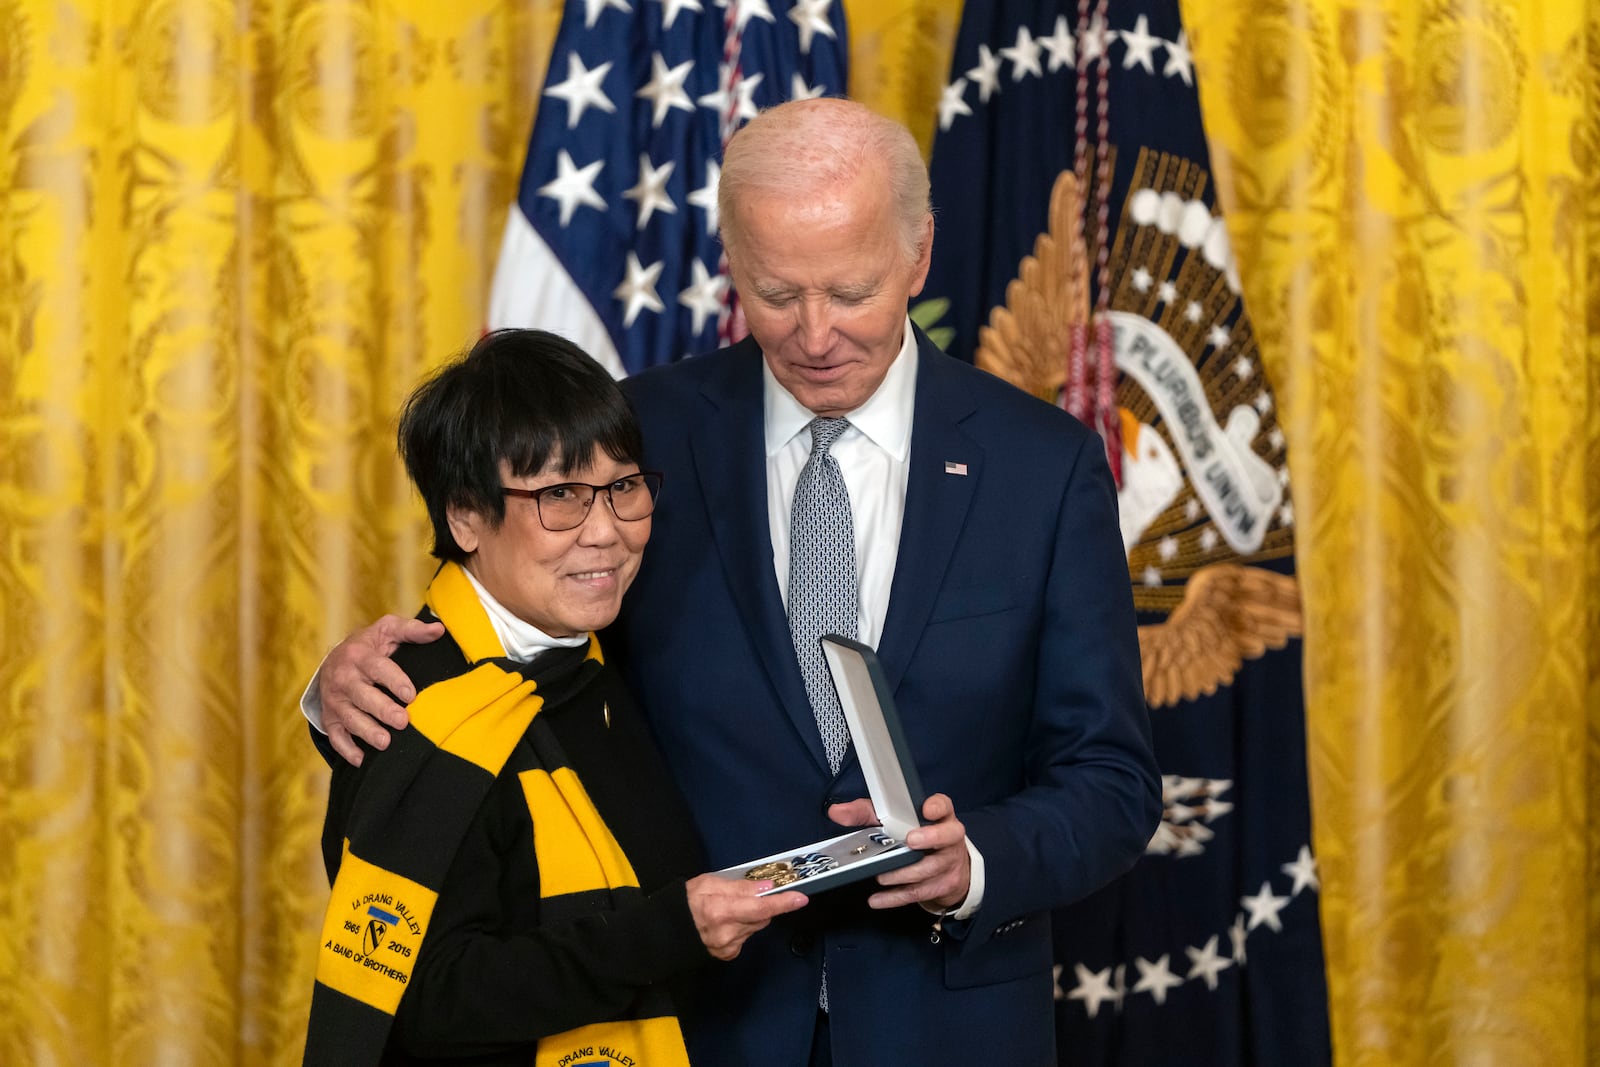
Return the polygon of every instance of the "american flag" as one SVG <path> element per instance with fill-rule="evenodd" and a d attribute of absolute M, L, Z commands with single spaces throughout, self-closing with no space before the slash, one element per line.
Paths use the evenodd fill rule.
<path fill-rule="evenodd" d="M 491 295 L 489 327 L 535 326 L 567 335 L 619 377 L 735 340 L 737 322 L 718 233 L 716 198 L 722 148 L 733 132 L 760 109 L 793 99 L 846 93 L 846 21 L 838 0 L 572 0 L 566 6 L 530 139 L 517 201 L 510 211 Z"/>

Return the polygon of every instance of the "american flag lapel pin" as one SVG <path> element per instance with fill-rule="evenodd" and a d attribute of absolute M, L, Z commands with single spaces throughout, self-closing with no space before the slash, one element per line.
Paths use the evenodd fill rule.
<path fill-rule="evenodd" d="M 947 460 L 944 463 L 944 472 L 951 475 L 966 476 L 968 473 L 968 464 Z"/>

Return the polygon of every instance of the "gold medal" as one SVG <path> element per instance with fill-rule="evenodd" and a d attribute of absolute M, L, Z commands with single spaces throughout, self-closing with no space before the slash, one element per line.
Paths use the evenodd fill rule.
<path fill-rule="evenodd" d="M 748 870 L 744 873 L 744 878 L 750 880 L 772 879 L 776 885 L 783 885 L 796 880 L 793 864 L 786 860 L 778 860 L 759 865 Z"/>

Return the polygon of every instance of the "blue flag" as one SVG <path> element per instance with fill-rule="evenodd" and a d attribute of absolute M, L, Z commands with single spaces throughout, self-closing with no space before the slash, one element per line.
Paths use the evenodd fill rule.
<path fill-rule="evenodd" d="M 1330 1063 L 1317 866 L 1311 850 L 1300 645 L 1301 623 L 1285 439 L 1240 290 L 1236 265 L 1215 197 L 1188 45 L 1175 0 L 1120 1 L 1080 30 L 1076 6 L 1035 0 L 969 0 L 941 105 L 931 173 L 938 224 L 929 284 L 913 314 L 949 350 L 1077 412 L 1102 430 L 1115 474 L 1165 806 L 1162 824 L 1131 874 L 1056 916 L 1058 1046 L 1063 1064 L 1194 1065 Z M 1100 350 L 1091 318 L 1109 324 Z"/>
<path fill-rule="evenodd" d="M 536 326 L 567 335 L 619 376 L 720 346 L 739 331 L 718 239 L 716 196 L 722 148 L 731 133 L 759 109 L 795 98 L 846 93 L 847 46 L 842 5 L 831 0 L 570 0 L 557 34 L 515 204 L 509 214 L 488 315 L 489 327 Z"/>

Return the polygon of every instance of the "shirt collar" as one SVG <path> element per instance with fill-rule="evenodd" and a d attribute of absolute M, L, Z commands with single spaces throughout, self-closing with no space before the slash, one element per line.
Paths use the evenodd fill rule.
<path fill-rule="evenodd" d="M 918 348 L 912 324 L 907 316 L 901 347 L 879 387 L 865 403 L 846 415 L 850 423 L 899 462 L 904 462 L 908 454 L 913 415 Z M 767 456 L 771 457 L 784 447 L 816 417 L 779 383 L 763 357 L 762 366 L 763 379 L 764 441 Z"/>
<path fill-rule="evenodd" d="M 520 662 L 529 662 L 540 653 L 555 648 L 574 648 L 588 643 L 589 636 L 585 634 L 567 638 L 554 637 L 512 613 L 495 599 L 464 565 L 461 570 L 468 578 L 487 614 L 493 629 L 500 640 L 508 658 Z"/>

